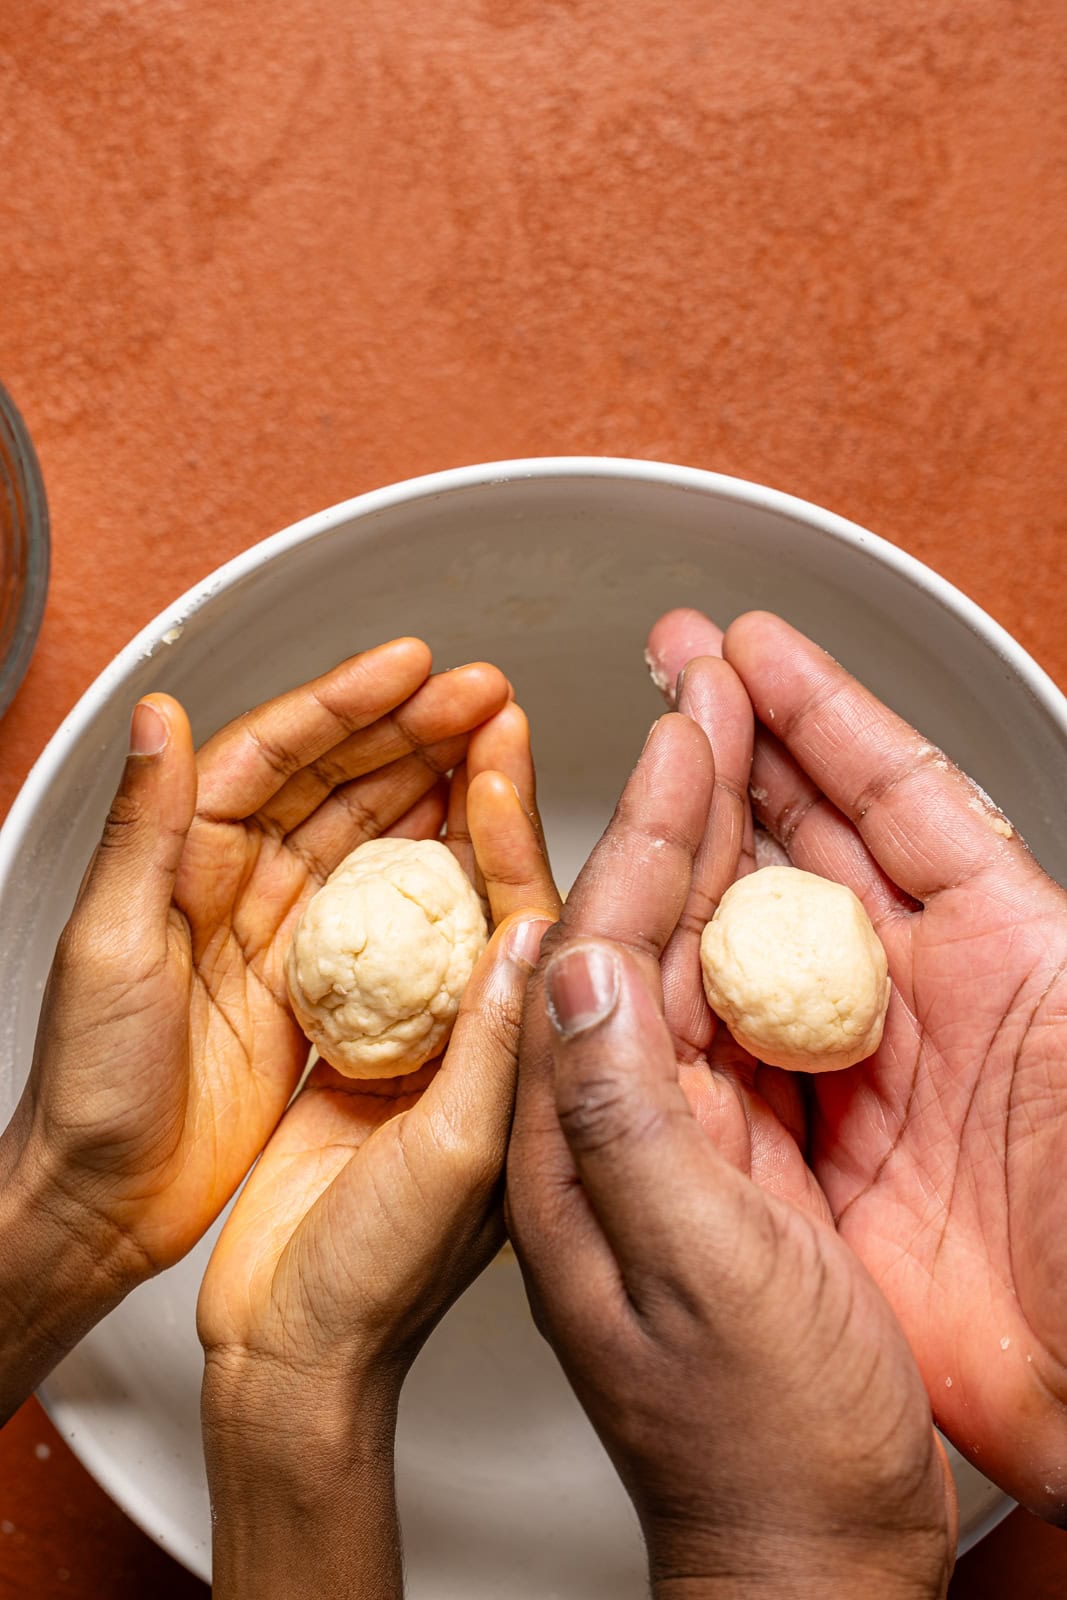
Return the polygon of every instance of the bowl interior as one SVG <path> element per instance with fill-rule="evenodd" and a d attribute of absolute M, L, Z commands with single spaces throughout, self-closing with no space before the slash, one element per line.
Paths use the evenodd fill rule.
<path fill-rule="evenodd" d="M 40 997 L 55 942 L 96 839 L 123 759 L 129 712 L 136 695 L 164 688 L 187 704 L 199 740 L 241 710 L 369 644 L 403 632 L 426 636 L 441 667 L 487 656 L 508 671 L 533 722 L 548 835 L 561 879 L 568 884 L 601 829 L 659 704 L 641 656 L 648 623 L 669 606 L 694 603 L 724 620 L 753 605 L 777 609 L 813 635 L 971 772 L 1013 819 L 1052 873 L 1067 874 L 1067 846 L 1056 824 L 1056 799 L 1067 787 L 1067 740 L 1061 702 L 1036 670 L 953 592 L 873 540 L 808 507 L 706 474 L 608 463 L 455 473 L 339 507 L 244 557 L 164 616 L 112 666 L 61 730 L 0 837 L 0 969 L 8 973 L 0 1015 L 0 1059 L 15 1064 L 0 1084 L 5 1116 L 14 1104 L 30 1060 Z M 504 1572 L 511 1600 L 548 1594 L 617 1597 L 646 1593 L 637 1528 L 605 1457 L 529 1321 L 515 1264 L 497 1262 L 438 1329 L 405 1390 L 398 1451 L 410 1594 L 442 1600 L 498 1594 Z M 177 1270 L 138 1291 L 85 1341 L 48 1383 L 47 1400 L 59 1425 L 112 1495 L 189 1566 L 207 1576 L 210 1526 L 196 1421 L 200 1365 L 192 1312 L 209 1241 Z M 959 1462 L 963 1544 L 979 1536 L 1004 1497 Z"/>

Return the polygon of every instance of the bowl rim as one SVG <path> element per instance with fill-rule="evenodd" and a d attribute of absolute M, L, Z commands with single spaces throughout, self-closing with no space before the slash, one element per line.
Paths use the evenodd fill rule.
<path fill-rule="evenodd" d="M 13 629 L 13 646 L 7 658 L 0 663 L 0 719 L 5 714 L 22 684 L 39 635 L 47 596 L 51 563 L 50 517 L 40 463 L 27 427 L 10 393 L 0 384 L 0 425 L 9 432 L 16 471 L 24 485 L 27 504 L 27 551 Z"/>
<path fill-rule="evenodd" d="M 961 590 L 913 555 L 848 519 L 797 496 L 747 480 L 700 468 L 627 457 L 549 456 L 482 462 L 421 475 L 367 491 L 307 516 L 249 546 L 187 590 L 144 626 L 98 675 L 63 718 L 31 768 L 0 829 L 0 895 L 13 847 L 67 753 L 97 710 L 141 660 L 155 653 L 172 629 L 183 626 L 207 601 L 289 550 L 311 541 L 341 523 L 420 499 L 435 499 L 481 486 L 497 487 L 513 481 L 605 479 L 656 484 L 724 501 L 744 503 L 815 528 L 837 542 L 859 548 L 921 590 L 954 615 L 1016 673 L 1033 699 L 1050 715 L 1067 741 L 1067 697 L 1018 641 Z"/>
<path fill-rule="evenodd" d="M 436 500 L 457 492 L 515 482 L 596 479 L 664 486 L 728 503 L 749 505 L 815 529 L 835 541 L 862 550 L 932 598 L 986 644 L 1018 678 L 1067 739 L 1067 697 L 1021 645 L 969 597 L 914 556 L 847 519 L 806 500 L 757 483 L 704 469 L 637 458 L 586 456 L 545 456 L 478 463 L 425 474 L 361 493 L 301 519 L 244 550 L 181 595 L 138 632 L 93 681 L 58 726 L 26 778 L 0 831 L 0 900 L 23 837 L 48 787 L 96 712 L 144 659 L 169 643 L 165 635 L 182 626 L 211 599 L 284 554 L 346 522 L 418 500 Z M 197 1542 L 174 1517 L 143 1495 L 136 1476 L 118 1464 L 97 1435 L 79 1435 L 78 1409 L 50 1396 L 47 1380 L 39 1392 L 44 1408 L 85 1466 L 129 1516 L 195 1574 L 206 1570 Z M 978 1544 L 1014 1507 L 1004 1494 L 960 1543 L 958 1555 Z"/>

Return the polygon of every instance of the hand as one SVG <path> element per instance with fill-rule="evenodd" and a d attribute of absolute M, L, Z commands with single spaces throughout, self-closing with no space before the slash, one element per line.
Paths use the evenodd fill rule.
<path fill-rule="evenodd" d="M 689 721 L 667 716 L 650 739 L 611 824 L 572 891 L 527 996 L 517 1109 L 508 1163 L 509 1225 L 537 1319 L 632 1495 L 647 1540 L 656 1597 L 858 1594 L 932 1596 L 945 1594 L 955 1543 L 954 1493 L 914 1361 L 885 1301 L 825 1216 L 770 1195 L 733 1166 L 698 1124 L 680 1084 L 677 1051 L 663 1016 L 659 963 L 684 915 L 715 785 L 708 742 Z"/>
<path fill-rule="evenodd" d="M 131 754 L 101 842 L 60 945 L 46 995 L 31 1076 L 2 1148 L 8 1225 L 0 1230 L 0 1288 L 11 1305 L 6 1344 L 48 1339 L 16 1381 L 12 1360 L 4 1367 L 8 1402 L 133 1284 L 180 1258 L 213 1221 L 261 1150 L 296 1085 L 308 1049 L 288 1006 L 283 964 L 287 942 L 304 903 L 349 849 L 384 830 L 437 833 L 447 801 L 441 776 L 465 757 L 468 731 L 507 704 L 510 686 L 495 668 L 479 664 L 431 679 L 428 647 L 403 638 L 347 661 L 325 676 L 250 712 L 215 735 L 194 759 L 188 720 L 177 702 L 158 694 L 140 703 L 133 718 Z M 54 1328 L 62 1298 L 66 1321 Z"/>
<path fill-rule="evenodd" d="M 868 1062 L 809 1082 L 807 1148 L 842 1234 L 866 1263 L 905 1327 L 941 1425 L 965 1455 L 1016 1498 L 1052 1521 L 1067 1517 L 1067 1317 L 1062 1310 L 1067 1209 L 1061 1178 L 1067 1154 L 1067 895 L 1041 871 L 1007 822 L 970 780 L 821 651 L 779 619 L 755 613 L 731 625 L 723 646 L 761 718 L 751 779 L 757 814 L 798 866 L 847 883 L 862 898 L 886 948 L 894 989 L 881 1048 Z"/>
<path fill-rule="evenodd" d="M 541 845 L 525 716 L 510 704 L 473 735 L 450 802 L 450 827 L 459 857 L 480 868 L 497 931 L 471 980 L 445 1058 L 405 1077 L 362 1083 L 342 1076 L 320 1061 L 278 1127 L 227 1220 L 202 1285 L 197 1320 L 207 1356 L 202 1417 L 216 1522 L 215 1593 L 221 1596 L 400 1592 L 398 1544 L 392 1495 L 392 1439 L 399 1388 L 413 1358 L 436 1322 L 503 1243 L 502 1172 L 513 1101 L 518 1033 L 526 980 L 560 904 Z"/>

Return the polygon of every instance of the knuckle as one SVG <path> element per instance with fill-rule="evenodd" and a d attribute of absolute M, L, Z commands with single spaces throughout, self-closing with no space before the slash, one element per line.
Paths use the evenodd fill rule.
<path fill-rule="evenodd" d="M 113 800 L 105 823 L 99 847 L 104 851 L 124 847 L 143 820 L 143 808 L 134 797 L 120 790 Z"/>
<path fill-rule="evenodd" d="M 838 699 L 847 694 L 850 685 L 833 677 L 820 677 L 799 704 L 784 715 L 780 713 L 774 731 L 787 744 L 804 736 L 808 729 L 820 723 L 827 713 L 832 713 Z"/>
<path fill-rule="evenodd" d="M 455 1193 L 480 1194 L 492 1190 L 501 1179 L 505 1158 L 504 1140 L 497 1137 L 495 1127 L 483 1126 L 472 1129 L 462 1111 L 445 1103 L 434 1107 L 426 1128 L 427 1138 L 417 1137 L 419 1149 L 413 1152 L 406 1148 L 405 1154 L 413 1157 L 410 1163 L 417 1170 L 429 1155 L 447 1174 L 449 1186 Z M 428 1141 L 431 1150 L 423 1148 Z M 404 1144 L 411 1145 L 411 1137 Z"/>
<path fill-rule="evenodd" d="M 898 760 L 888 763 L 865 784 L 850 807 L 852 820 L 860 822 L 872 807 L 889 799 L 897 789 L 926 769 L 940 762 L 948 768 L 947 760 L 941 751 L 921 741 L 909 746 Z"/>
<path fill-rule="evenodd" d="M 801 829 L 811 816 L 821 809 L 820 797 L 813 791 L 807 791 L 801 794 L 788 796 L 772 819 L 772 834 L 784 848 L 788 849 Z"/>
<path fill-rule="evenodd" d="M 302 762 L 298 753 L 276 742 L 269 731 L 258 723 L 254 713 L 249 715 L 245 723 L 245 731 L 250 742 L 266 766 L 282 779 L 287 779 L 300 769 Z"/>
<path fill-rule="evenodd" d="M 642 1141 L 659 1128 L 662 1118 L 658 1108 L 638 1105 L 616 1075 L 604 1074 L 584 1078 L 563 1087 L 557 1095 L 557 1113 L 560 1125 L 571 1147 L 582 1153 L 594 1154 L 624 1143 L 631 1144 Z"/>
<path fill-rule="evenodd" d="M 346 813 L 352 826 L 362 842 L 378 838 L 383 831 L 384 823 L 371 806 L 364 801 L 358 786 L 359 779 L 335 790 L 334 796 L 342 810 Z"/>
<path fill-rule="evenodd" d="M 706 894 L 694 891 L 695 904 L 687 904 L 680 915 L 675 928 L 675 935 L 680 934 L 700 939 L 708 921 L 714 912 L 716 903 Z"/>
<path fill-rule="evenodd" d="M 503 1056 L 514 1058 L 518 1053 L 523 1004 L 523 995 L 516 985 L 512 990 L 485 996 L 480 1011 L 480 1018 L 484 1039 L 491 1054 L 495 1057 Z"/>

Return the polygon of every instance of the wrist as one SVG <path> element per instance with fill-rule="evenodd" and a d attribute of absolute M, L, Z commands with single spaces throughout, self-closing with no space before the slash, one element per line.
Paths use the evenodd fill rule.
<path fill-rule="evenodd" d="M 200 1412 L 205 1442 L 226 1471 L 254 1471 L 265 1456 L 294 1470 L 307 1461 L 309 1444 L 313 1445 L 325 1467 L 341 1471 L 350 1459 L 354 1467 L 381 1462 L 391 1469 L 400 1381 L 392 1372 L 367 1370 L 355 1362 L 333 1370 L 317 1365 L 301 1369 L 266 1352 L 215 1346 L 206 1348 Z"/>
<path fill-rule="evenodd" d="M 947 1592 L 946 1586 L 908 1579 L 866 1566 L 835 1563 L 830 1569 L 759 1575 L 744 1577 L 737 1574 L 711 1578 L 691 1576 L 652 1584 L 652 1600 L 824 1600 L 831 1594 L 838 1600 L 941 1600 Z"/>
<path fill-rule="evenodd" d="M 913 1533 L 904 1528 L 883 1538 L 874 1531 L 828 1531 L 823 1537 L 783 1536 L 769 1516 L 766 1526 L 736 1536 L 724 1527 L 707 1538 L 664 1545 L 648 1540 L 652 1600 L 797 1600 L 823 1600 L 827 1594 L 849 1600 L 944 1600 L 954 1560 L 938 1532 Z"/>
<path fill-rule="evenodd" d="M 299 1372 L 268 1357 L 242 1352 L 207 1350 L 202 1400 L 204 1444 L 212 1506 L 215 1600 L 283 1600 L 312 1593 L 372 1593 L 384 1600 L 401 1594 L 400 1546 L 395 1503 L 394 1444 L 398 1387 L 357 1372 L 327 1379 L 314 1372 Z"/>
<path fill-rule="evenodd" d="M 17 1116 L 0 1138 L 0 1420 L 5 1420 L 70 1349 L 146 1275 L 141 1254 L 124 1237 L 65 1192 L 60 1175 Z"/>

